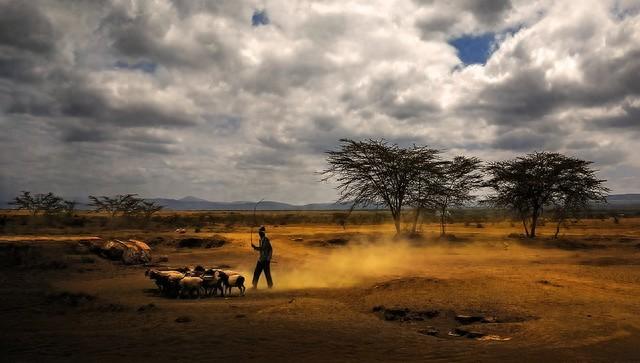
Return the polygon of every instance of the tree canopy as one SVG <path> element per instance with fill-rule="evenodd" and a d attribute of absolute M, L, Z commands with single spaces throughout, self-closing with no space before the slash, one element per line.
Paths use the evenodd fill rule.
<path fill-rule="evenodd" d="M 586 208 L 591 201 L 605 201 L 605 196 L 610 190 L 604 186 L 605 180 L 597 179 L 595 172 L 591 167 L 592 162 L 551 152 L 535 152 L 514 159 L 489 163 L 486 169 L 489 175 L 489 179 L 485 185 L 494 190 L 487 200 L 494 205 L 507 208 L 515 212 L 522 222 L 527 237 L 535 238 L 539 219 L 546 208 L 562 208 L 574 210 L 578 208 Z"/>
<path fill-rule="evenodd" d="M 20 195 L 16 196 L 10 204 L 15 205 L 18 210 L 29 210 L 33 216 L 35 216 L 41 213 L 48 215 L 54 214 L 69 210 L 70 207 L 72 211 L 76 202 L 67 201 L 51 192 L 48 193 L 32 194 L 28 191 L 22 191 Z"/>
<path fill-rule="evenodd" d="M 137 194 L 124 194 L 111 197 L 107 196 L 89 196 L 90 201 L 89 205 L 93 207 L 96 212 L 106 212 L 113 218 L 119 214 L 123 216 L 142 215 L 148 220 L 153 214 L 163 209 L 163 207 L 152 201 L 147 201 L 141 198 L 137 197 Z"/>
<path fill-rule="evenodd" d="M 338 150 L 328 151 L 327 161 L 329 165 L 322 173 L 324 181 L 335 179 L 338 183 L 337 188 L 340 194 L 338 202 L 352 202 L 354 207 L 358 205 L 365 206 L 384 205 L 389 208 L 394 221 L 396 232 L 400 234 L 400 220 L 402 208 L 408 201 L 412 187 L 416 185 L 426 170 L 435 168 L 441 151 L 424 146 L 414 146 L 406 148 L 390 143 L 383 139 L 358 141 L 347 139 L 341 139 L 341 144 Z"/>

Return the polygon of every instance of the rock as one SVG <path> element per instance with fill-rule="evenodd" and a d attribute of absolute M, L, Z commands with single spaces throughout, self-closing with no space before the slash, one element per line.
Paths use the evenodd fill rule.
<path fill-rule="evenodd" d="M 465 325 L 471 324 L 482 321 L 484 317 L 480 316 L 462 315 L 456 315 L 455 320 Z"/>
<path fill-rule="evenodd" d="M 96 243 L 93 248 L 94 251 L 102 256 L 112 260 L 120 260 L 126 264 L 143 264 L 151 262 L 151 249 L 145 242 L 133 239 L 126 240 L 128 241 L 114 240 L 110 240 L 102 244 Z"/>
<path fill-rule="evenodd" d="M 438 335 L 439 331 L 435 328 L 431 326 L 430 326 L 425 329 L 418 330 L 418 333 L 425 335 L 436 336 Z"/>

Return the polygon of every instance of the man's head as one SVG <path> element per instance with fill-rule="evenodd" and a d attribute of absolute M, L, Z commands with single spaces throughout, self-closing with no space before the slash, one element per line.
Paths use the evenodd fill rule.
<path fill-rule="evenodd" d="M 265 235 L 266 230 L 264 226 L 260 226 L 260 228 L 258 230 L 259 235 L 262 237 L 266 236 Z"/>

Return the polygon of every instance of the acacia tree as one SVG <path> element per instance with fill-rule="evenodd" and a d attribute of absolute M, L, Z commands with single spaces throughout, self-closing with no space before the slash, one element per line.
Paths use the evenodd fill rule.
<path fill-rule="evenodd" d="M 137 194 L 126 194 L 122 195 L 117 195 L 113 197 L 103 196 L 98 197 L 94 196 L 89 196 L 90 201 L 89 205 L 93 207 L 96 212 L 107 212 L 112 219 L 119 214 L 124 215 L 130 215 L 135 213 L 142 199 L 137 198 Z"/>
<path fill-rule="evenodd" d="M 538 221 L 545 208 L 552 208 L 562 207 L 574 209 L 586 207 L 590 201 L 604 201 L 608 190 L 604 185 L 605 180 L 598 179 L 590 166 L 592 162 L 566 156 L 558 153 L 544 152 L 535 152 L 515 159 L 490 163 L 486 168 L 491 177 L 485 185 L 493 189 L 495 194 L 489 196 L 487 201 L 497 206 L 504 207 L 514 211 L 522 221 L 526 236 L 535 239 Z"/>
<path fill-rule="evenodd" d="M 440 214 L 441 236 L 446 235 L 446 217 L 450 208 L 455 207 L 462 207 L 477 198 L 471 193 L 483 185 L 483 175 L 480 169 L 481 164 L 481 160 L 475 157 L 457 156 L 451 160 L 445 162 L 442 166 L 442 171 L 435 183 L 436 189 L 428 201 Z"/>
<path fill-rule="evenodd" d="M 441 161 L 437 156 L 432 158 L 422 161 L 422 165 L 416 166 L 419 171 L 419 177 L 415 180 L 410 189 L 408 204 L 414 207 L 414 219 L 411 231 L 412 235 L 416 233 L 418 221 L 422 212 L 435 210 L 436 208 L 434 201 L 438 193 L 441 193 L 442 188 L 441 185 L 445 170 L 444 166 L 447 161 Z"/>
<path fill-rule="evenodd" d="M 103 196 L 98 197 L 94 196 L 89 196 L 90 201 L 89 205 L 93 207 L 96 212 L 107 212 L 113 220 L 119 213 L 122 216 L 130 216 L 141 215 L 145 220 L 149 220 L 155 213 L 163 209 L 164 207 L 152 201 L 148 201 L 137 197 L 137 194 L 126 194 L 122 195 L 117 195 L 113 197 Z"/>
<path fill-rule="evenodd" d="M 407 203 L 411 187 L 415 185 L 421 174 L 423 169 L 429 167 L 438 156 L 441 151 L 425 147 L 413 146 L 409 148 L 402 148 L 395 144 L 390 144 L 385 139 L 357 141 L 349 139 L 341 139 L 340 149 L 327 152 L 327 160 L 329 167 L 322 172 L 324 182 L 334 178 L 338 184 L 337 188 L 340 194 L 338 202 L 348 202 L 353 203 L 351 209 L 357 206 L 385 205 L 390 210 L 397 234 L 401 232 L 400 224 L 402 207 Z"/>
<path fill-rule="evenodd" d="M 153 201 L 147 201 L 143 200 L 138 204 L 137 209 L 139 213 L 141 213 L 145 220 L 150 220 L 153 215 L 163 209 L 164 207 L 160 205 Z"/>
<path fill-rule="evenodd" d="M 591 173 L 580 172 L 568 173 L 564 177 L 560 189 L 559 197 L 553 206 L 553 215 L 556 222 L 556 230 L 553 238 L 557 238 L 562 225 L 566 225 L 566 219 L 571 218 L 580 218 L 580 212 L 589 208 L 591 202 L 606 203 L 606 195 L 610 190 L 601 184 L 605 181 L 595 178 L 595 174 L 592 170 Z M 577 163 L 577 168 L 586 169 L 591 162 Z"/>
<path fill-rule="evenodd" d="M 45 194 L 32 194 L 28 191 L 22 191 L 20 195 L 16 196 L 10 204 L 15 205 L 17 210 L 27 210 L 31 212 L 32 216 L 35 216 L 42 212 L 47 215 L 50 215 L 58 213 L 64 210 L 66 205 L 64 199 L 50 192 Z"/>

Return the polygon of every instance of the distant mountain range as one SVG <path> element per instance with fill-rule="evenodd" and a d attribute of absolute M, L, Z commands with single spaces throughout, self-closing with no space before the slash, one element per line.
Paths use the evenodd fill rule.
<path fill-rule="evenodd" d="M 209 201 L 199 198 L 189 196 L 181 199 L 157 198 L 149 198 L 150 201 L 154 201 L 168 209 L 177 210 L 253 210 L 255 206 L 257 210 L 346 210 L 350 208 L 350 204 L 324 203 L 320 203 L 300 205 L 296 205 L 274 201 L 263 201 L 256 205 L 256 201 L 245 201 L 221 202 Z"/>
<path fill-rule="evenodd" d="M 154 201 L 168 209 L 173 210 L 213 210 L 222 211 L 227 210 L 231 211 L 252 210 L 255 205 L 257 210 L 286 211 L 296 211 L 347 210 L 351 207 L 349 203 L 337 204 L 339 203 L 320 203 L 297 205 L 274 201 L 262 201 L 257 206 L 255 201 L 214 202 L 192 196 L 188 196 L 180 199 L 162 198 L 146 198 L 150 201 Z M 604 208 L 611 209 L 621 208 L 620 209 L 640 208 L 640 194 L 615 194 L 607 197 L 608 205 Z M 86 204 L 88 200 L 80 198 L 74 198 L 78 203 L 78 209 L 89 209 Z M 6 202 L 0 202 L 0 209 L 8 209 L 13 207 Z"/>

